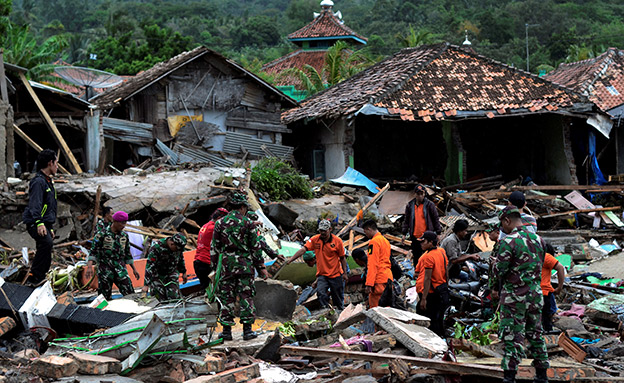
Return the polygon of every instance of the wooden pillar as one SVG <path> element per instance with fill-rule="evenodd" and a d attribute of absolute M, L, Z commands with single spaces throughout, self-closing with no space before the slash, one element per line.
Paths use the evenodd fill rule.
<path fill-rule="evenodd" d="M 100 154 L 102 146 L 101 142 L 100 119 L 100 109 L 90 109 L 88 114 L 85 117 L 85 124 L 87 133 L 85 138 L 86 156 L 86 165 L 87 169 L 96 172 L 98 171 Z"/>

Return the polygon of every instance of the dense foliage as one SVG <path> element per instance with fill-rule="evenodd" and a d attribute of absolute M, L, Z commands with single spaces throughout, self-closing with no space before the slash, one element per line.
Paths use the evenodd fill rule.
<path fill-rule="evenodd" d="M 14 0 L 10 18 L 17 28 L 28 25 L 38 42 L 42 42 L 52 36 L 63 35 L 68 44 L 57 57 L 77 64 L 115 71 L 119 74 L 131 74 L 149 67 L 155 62 L 202 43 L 239 61 L 258 64 L 274 59 L 295 49 L 284 37 L 312 20 L 312 13 L 320 11 L 319 0 L 47 0 Z M 586 58 L 600 53 L 610 46 L 624 48 L 624 2 L 620 0 L 336 0 L 334 10 L 341 10 L 347 25 L 370 40 L 365 50 L 372 58 L 391 54 L 405 46 L 413 46 L 421 43 L 445 41 L 461 45 L 466 33 L 477 52 L 522 68 L 526 65 L 526 38 L 527 29 L 531 71 L 554 67 L 563 61 Z M 11 9 L 10 0 L 0 0 L 0 33 L 7 26 L 2 17 Z"/>
<path fill-rule="evenodd" d="M 263 158 L 252 170 L 251 179 L 257 191 L 265 194 L 270 199 L 274 201 L 283 200 L 294 198 L 312 198 L 312 192 L 307 180 L 290 165 L 275 158 Z"/>

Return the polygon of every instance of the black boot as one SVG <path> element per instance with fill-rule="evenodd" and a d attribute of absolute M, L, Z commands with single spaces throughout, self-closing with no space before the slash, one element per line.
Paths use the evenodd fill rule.
<path fill-rule="evenodd" d="M 252 330 L 252 324 L 243 324 L 243 340 L 250 340 L 258 337 L 258 334 L 253 331 Z"/>
<path fill-rule="evenodd" d="M 534 383 L 547 383 L 548 381 L 547 373 L 547 369 L 543 368 L 536 368 L 536 375 L 534 381 Z"/>
<path fill-rule="evenodd" d="M 225 341 L 229 341 L 233 340 L 231 326 L 225 326 L 224 324 L 223 328 L 223 332 L 219 334 L 219 338 L 221 338 Z"/>
<path fill-rule="evenodd" d="M 517 371 L 515 370 L 504 370 L 504 376 L 503 383 L 515 383 L 515 378 Z"/>

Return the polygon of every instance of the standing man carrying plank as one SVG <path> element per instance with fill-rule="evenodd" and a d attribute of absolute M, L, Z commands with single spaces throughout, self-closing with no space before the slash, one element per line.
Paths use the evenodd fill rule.
<path fill-rule="evenodd" d="M 362 227 L 366 236 L 369 240 L 367 263 L 367 274 L 365 283 L 366 289 L 369 299 L 368 303 L 370 309 L 379 306 L 379 301 L 387 283 L 393 281 L 393 275 L 391 269 L 391 263 L 390 259 L 391 251 L 390 244 L 386 238 L 379 232 L 376 224 L 373 220 L 369 220 L 364 223 Z"/>
<path fill-rule="evenodd" d="M 57 207 L 57 199 L 56 192 L 52 178 L 58 173 L 58 159 L 54 151 L 50 149 L 45 149 L 38 154 L 36 166 L 37 172 L 34 178 L 29 183 L 29 203 L 23 214 L 23 220 L 27 227 L 29 235 L 36 241 L 36 253 L 31 268 L 31 273 L 27 280 L 27 284 L 36 285 L 42 282 L 50 268 L 54 234 L 53 225 L 56 219 Z"/>
<path fill-rule="evenodd" d="M 548 355 L 542 332 L 541 313 L 543 304 L 542 291 L 540 285 L 546 244 L 539 236 L 522 229 L 523 224 L 520 211 L 514 206 L 507 206 L 499 214 L 501 229 L 506 235 L 500 242 L 490 284 L 493 298 L 499 298 L 496 288 L 501 282 L 502 286 L 500 297 L 500 338 L 504 343 L 504 355 L 500 366 L 504 371 L 504 383 L 514 383 L 518 367 L 525 354 L 525 335 L 528 342 L 528 356 L 533 358 L 533 365 L 536 370 L 535 383 L 547 383 Z"/>

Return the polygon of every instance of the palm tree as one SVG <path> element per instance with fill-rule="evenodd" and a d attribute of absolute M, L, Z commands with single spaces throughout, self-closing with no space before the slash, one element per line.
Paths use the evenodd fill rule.
<path fill-rule="evenodd" d="M 279 74 L 278 78 L 290 78 L 300 82 L 304 90 L 310 95 L 317 93 L 324 89 L 337 84 L 364 69 L 372 64 L 374 61 L 364 54 L 350 50 L 346 42 L 339 40 L 330 48 L 329 48 L 325 57 L 325 62 L 320 72 L 315 68 L 310 65 L 304 64 L 303 69 L 295 68 L 290 68 L 283 71 Z"/>
<path fill-rule="evenodd" d="M 416 32 L 414 28 L 410 23 L 409 28 L 409 32 L 407 35 L 397 34 L 396 36 L 399 40 L 401 45 L 404 47 L 418 47 L 418 46 L 431 43 L 433 39 L 433 34 L 426 29 L 422 29 Z"/>
<path fill-rule="evenodd" d="M 28 26 L 19 27 L 9 23 L 3 45 L 4 47 L 5 61 L 28 69 L 27 76 L 32 79 L 37 81 L 49 79 L 48 75 L 52 72 L 54 66 L 52 62 L 59 58 L 61 53 L 67 46 L 67 41 L 64 35 L 60 35 L 52 36 L 39 43 L 30 31 Z"/>

